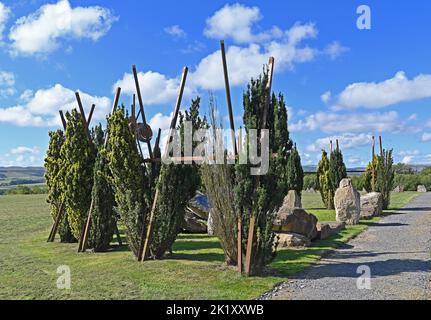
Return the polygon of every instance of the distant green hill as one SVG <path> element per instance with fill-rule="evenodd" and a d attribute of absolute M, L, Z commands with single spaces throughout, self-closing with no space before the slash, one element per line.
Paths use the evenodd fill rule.
<path fill-rule="evenodd" d="M 15 186 L 20 185 L 42 184 L 46 182 L 44 176 L 45 170 L 43 167 L 0 167 L 0 188 L 5 189 Z"/>

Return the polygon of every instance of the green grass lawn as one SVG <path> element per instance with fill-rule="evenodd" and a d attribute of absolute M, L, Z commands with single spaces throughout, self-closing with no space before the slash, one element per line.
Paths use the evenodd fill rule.
<path fill-rule="evenodd" d="M 0 196 L 0 299 L 252 299 L 273 288 L 276 284 L 286 280 L 290 275 L 302 270 L 320 258 L 322 253 L 338 246 L 365 230 L 372 220 L 348 227 L 338 235 L 330 239 L 314 242 L 313 247 L 300 249 L 281 249 L 266 275 L 258 277 L 247 277 L 239 275 L 234 269 L 226 266 L 223 262 L 223 252 L 216 238 L 203 235 L 180 235 L 174 246 L 174 254 L 161 261 L 149 261 L 142 264 L 135 261 L 132 254 L 125 248 L 115 248 L 110 252 L 77 254 L 77 244 L 46 243 L 51 221 L 44 195 L 16 196 Z M 303 199 L 304 207 L 318 216 L 319 220 L 332 220 L 336 217 L 334 211 L 321 209 L 322 205 L 319 194 L 304 194 Z M 72 285 L 71 290 L 60 290 L 56 288 L 57 268 L 62 265 L 71 267 Z M 393 206 L 401 207 L 416 195 L 416 193 L 393 194 Z"/>

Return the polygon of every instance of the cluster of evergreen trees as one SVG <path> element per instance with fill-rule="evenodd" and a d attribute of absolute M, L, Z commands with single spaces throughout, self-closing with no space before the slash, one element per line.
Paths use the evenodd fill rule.
<path fill-rule="evenodd" d="M 341 180 L 347 177 L 347 172 L 346 167 L 344 163 L 343 156 L 341 151 L 337 143 L 337 148 L 331 152 L 329 159 L 326 151 L 322 149 L 322 157 L 320 161 L 317 168 L 317 187 L 321 194 L 322 200 L 325 205 L 328 209 L 334 209 L 334 198 L 335 192 L 339 186 Z"/>

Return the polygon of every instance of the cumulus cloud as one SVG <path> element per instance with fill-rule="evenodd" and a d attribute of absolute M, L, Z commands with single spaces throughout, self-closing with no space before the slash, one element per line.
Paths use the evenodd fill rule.
<path fill-rule="evenodd" d="M 334 60 L 344 53 L 349 51 L 350 49 L 341 45 L 338 41 L 334 41 L 325 48 L 323 52 L 329 56 L 331 60 Z"/>
<path fill-rule="evenodd" d="M 280 37 L 283 33 L 279 28 L 274 27 L 270 30 L 264 32 L 256 33 L 253 32 L 253 25 L 262 19 L 262 16 L 258 7 L 248 7 L 237 3 L 232 5 L 227 4 L 221 9 L 214 13 L 214 15 L 208 18 L 206 22 L 206 26 L 204 33 L 208 38 L 223 39 L 229 38 L 238 43 L 245 43 L 266 41 L 272 38 Z"/>
<path fill-rule="evenodd" d="M 10 123 L 22 126 L 36 126 L 40 127 L 47 126 L 56 126 L 62 124 L 57 111 L 61 110 L 68 111 L 77 107 L 75 95 L 75 91 L 64 87 L 60 84 L 56 84 L 51 88 L 38 90 L 32 97 L 28 98 L 28 102 L 23 104 L 7 108 L 0 108 L 0 123 Z M 111 102 L 109 98 L 103 97 L 92 96 L 84 92 L 79 91 L 85 112 L 88 115 L 91 105 L 95 103 L 96 107 L 92 120 L 103 120 L 110 109 Z"/>
<path fill-rule="evenodd" d="M 7 7 L 1 2 L 0 3 L 0 45 L 3 39 L 3 33 L 5 29 L 6 23 L 10 15 L 11 10 Z"/>
<path fill-rule="evenodd" d="M 293 68 L 294 64 L 308 62 L 313 60 L 317 54 L 317 50 L 301 44 L 306 39 L 313 38 L 318 34 L 314 24 L 308 24 L 296 24 L 288 30 L 283 38 L 276 41 L 272 41 L 263 45 L 252 43 L 245 47 L 236 46 L 236 45 L 229 46 L 226 53 L 229 70 L 229 75 L 232 86 L 242 85 L 246 83 L 253 77 L 257 77 L 260 73 L 264 64 L 267 63 L 270 56 L 274 56 L 276 63 L 276 72 L 280 72 L 288 68 Z M 223 75 L 220 59 L 220 51 L 217 51 L 202 59 L 191 76 L 191 81 L 194 85 L 202 88 L 206 90 L 215 90 L 223 88 L 224 84 Z"/>
<path fill-rule="evenodd" d="M 180 84 L 180 75 L 174 78 L 170 78 L 157 72 L 149 71 L 144 73 L 142 72 L 137 73 L 140 86 L 143 102 L 146 105 L 150 105 L 168 103 L 174 101 L 177 96 Z M 136 89 L 133 74 L 129 73 L 125 73 L 122 79 L 116 82 L 113 87 L 113 93 L 117 87 L 122 87 L 122 94 L 132 95 L 136 93 Z M 191 88 L 187 86 L 184 93 L 185 96 L 191 96 Z"/>
<path fill-rule="evenodd" d="M 16 91 L 15 88 L 15 76 L 13 73 L 4 71 L 0 71 L 0 98 L 8 97 L 14 95 Z"/>
<path fill-rule="evenodd" d="M 380 82 L 362 82 L 350 84 L 339 94 L 335 97 L 333 101 L 327 101 L 335 110 L 348 109 L 353 109 L 361 107 L 368 108 L 380 108 L 399 103 L 411 101 L 431 97 L 431 75 L 421 74 L 412 79 L 408 79 L 406 75 L 403 71 L 399 71 L 393 78 Z"/>
<path fill-rule="evenodd" d="M 372 141 L 372 135 L 363 133 L 359 134 L 348 133 L 344 133 L 344 134 L 327 137 L 318 139 L 312 144 L 307 147 L 307 151 L 315 152 L 319 151 L 323 149 L 327 149 L 330 144 L 330 141 L 333 141 L 334 145 L 336 140 L 338 140 L 339 144 L 342 149 L 351 149 L 356 148 L 370 144 Z"/>
<path fill-rule="evenodd" d="M 39 148 L 37 147 L 32 147 L 34 148 L 22 146 L 17 146 L 19 147 L 13 148 L 10 152 L 10 153 L 15 155 L 30 154 L 39 154 L 40 152 Z"/>
<path fill-rule="evenodd" d="M 47 4 L 42 6 L 35 12 L 27 16 L 19 18 L 11 29 L 9 36 L 11 42 L 11 53 L 14 55 L 25 55 L 46 54 L 53 51 L 59 47 L 61 39 L 89 39 L 96 41 L 107 33 L 110 29 L 112 25 L 118 18 L 114 16 L 110 10 L 99 6 L 79 7 L 72 8 L 68 0 L 61 0 L 54 4 Z"/>
<path fill-rule="evenodd" d="M 340 133 L 349 132 L 353 133 L 362 132 L 398 132 L 406 129 L 405 124 L 401 121 L 397 112 L 393 111 L 382 113 L 361 113 L 343 114 L 332 112 L 318 112 L 296 122 L 290 125 L 290 130 L 294 132 L 305 131 L 314 131 L 319 130 L 326 133 Z"/>
<path fill-rule="evenodd" d="M 184 38 L 188 35 L 187 34 L 179 25 L 175 25 L 167 27 L 164 30 L 166 33 L 174 37 L 179 38 Z"/>

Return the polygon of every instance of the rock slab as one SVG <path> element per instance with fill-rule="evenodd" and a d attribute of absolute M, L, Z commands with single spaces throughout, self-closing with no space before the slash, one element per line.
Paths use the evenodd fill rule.
<path fill-rule="evenodd" d="M 340 182 L 340 186 L 337 190 L 335 194 L 334 201 L 336 213 L 336 220 L 340 222 L 345 222 L 346 224 L 353 225 L 358 223 L 360 219 L 360 195 L 358 191 L 354 188 L 350 179 L 344 179 Z"/>
<path fill-rule="evenodd" d="M 279 246 L 282 247 L 307 247 L 311 245 L 311 243 L 310 239 L 303 235 L 295 233 L 278 233 L 279 242 Z"/>
<path fill-rule="evenodd" d="M 421 193 L 425 193 L 427 192 L 427 188 L 423 185 L 419 185 L 417 188 L 417 192 Z"/>
<path fill-rule="evenodd" d="M 277 214 L 273 224 L 273 230 L 276 232 L 280 232 L 301 234 L 311 240 L 317 238 L 317 230 L 316 226 L 317 222 L 317 218 L 313 214 L 307 213 L 304 209 L 298 208 L 293 209 L 289 209 L 282 207 Z"/>
<path fill-rule="evenodd" d="M 317 229 L 319 236 L 320 240 L 324 240 L 340 232 L 344 229 L 345 229 L 345 223 L 343 222 L 330 221 L 326 222 L 318 222 L 317 225 Z"/>
<path fill-rule="evenodd" d="M 380 193 L 376 192 L 372 192 L 361 196 L 360 200 L 361 210 L 361 218 L 366 219 L 371 219 L 372 217 L 379 216 L 382 214 L 383 206 L 383 195 Z"/>

